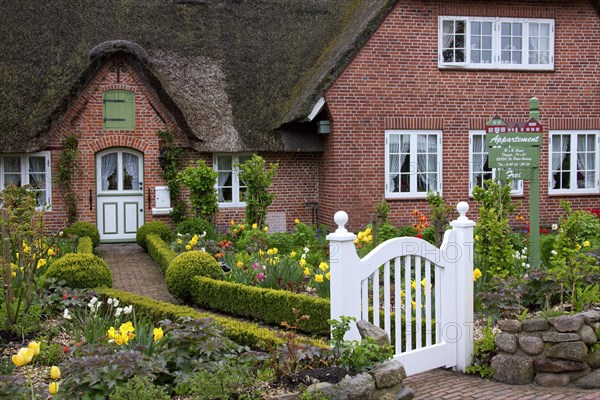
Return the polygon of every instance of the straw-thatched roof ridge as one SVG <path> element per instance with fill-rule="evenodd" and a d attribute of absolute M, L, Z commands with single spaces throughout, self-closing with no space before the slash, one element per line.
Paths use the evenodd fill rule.
<path fill-rule="evenodd" d="M 116 54 L 126 55 L 136 64 L 183 129 L 192 139 L 192 146 L 201 151 L 290 150 L 284 138 L 299 135 L 314 136 L 313 128 L 293 126 L 307 114 L 329 84 L 347 64 L 397 0 L 207 0 L 203 2 L 182 2 L 178 0 L 64 0 L 53 2 L 23 0 L 0 2 L 0 137 L 0 152 L 32 152 L 43 148 L 54 126 L 99 67 L 100 62 Z M 293 147 L 301 148 L 301 140 L 295 140 Z"/>

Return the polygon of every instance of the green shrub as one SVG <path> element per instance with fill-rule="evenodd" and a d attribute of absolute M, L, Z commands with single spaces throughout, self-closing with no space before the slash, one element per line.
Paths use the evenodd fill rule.
<path fill-rule="evenodd" d="M 72 288 L 81 288 L 112 287 L 112 272 L 104 261 L 98 257 L 92 254 L 76 254 L 72 253 L 64 256 L 53 263 L 48 269 L 46 273 L 46 278 L 53 278 L 59 281 L 64 280 L 67 287 Z"/>
<path fill-rule="evenodd" d="M 141 226 L 137 231 L 136 236 L 136 240 L 137 244 L 147 250 L 146 238 L 148 234 L 152 233 L 156 234 L 162 238 L 167 243 L 171 241 L 172 237 L 172 233 L 170 227 L 166 224 L 162 222 L 158 221 L 152 221 L 154 222 L 149 222 Z"/>
<path fill-rule="evenodd" d="M 291 308 L 296 309 L 300 315 L 309 315 L 310 319 L 300 322 L 299 329 L 305 332 L 328 336 L 330 327 L 327 321 L 330 316 L 330 300 L 312 296 L 298 294 L 283 290 L 268 289 L 223 281 L 219 281 L 205 277 L 196 276 L 191 282 L 187 282 L 190 289 L 194 304 L 206 308 L 228 313 L 236 316 L 255 319 L 265 323 L 277 326 L 283 321 L 292 321 L 296 320 Z"/>
<path fill-rule="evenodd" d="M 383 243 L 387 240 L 398 237 L 400 234 L 400 230 L 390 223 L 388 222 L 383 222 L 379 227 L 378 236 L 379 234 L 379 243 Z"/>
<path fill-rule="evenodd" d="M 82 237 L 79 237 L 78 239 L 76 252 L 80 254 L 93 254 L 93 243 L 92 239 L 86 236 Z"/>
<path fill-rule="evenodd" d="M 400 228 L 398 231 L 398 236 L 401 237 L 413 237 L 417 235 L 417 229 L 412 226 L 405 226 L 407 227 Z"/>
<path fill-rule="evenodd" d="M 207 318 L 211 318 L 221 325 L 225 328 L 224 335 L 239 344 L 248 346 L 256 350 L 266 351 L 283 343 L 282 339 L 276 336 L 275 331 L 271 329 L 259 327 L 256 323 L 247 322 L 210 313 L 204 312 L 200 312 L 189 307 L 174 304 L 155 300 L 139 295 L 113 289 L 101 288 L 95 291 L 106 300 L 108 298 L 118 298 L 122 303 L 133 305 L 136 315 L 140 315 L 149 320 L 156 323 L 164 319 L 177 320 L 184 317 L 196 318 L 198 319 Z M 322 341 L 307 339 L 303 341 L 320 347 L 326 347 Z"/>
<path fill-rule="evenodd" d="M 277 232 L 271 234 L 268 239 L 268 248 L 277 248 L 280 254 L 288 254 L 297 248 L 294 243 L 293 237 L 291 234 L 284 232 Z"/>
<path fill-rule="evenodd" d="M 175 296 L 185 301 L 191 300 L 191 293 L 190 288 L 194 277 L 199 276 L 203 276 L 215 279 L 223 279 L 224 273 L 215 258 L 206 252 L 198 251 L 190 251 L 178 255 L 168 267 L 166 273 L 166 280 L 168 291 Z"/>
<path fill-rule="evenodd" d="M 88 237 L 92 239 L 94 249 L 100 244 L 100 235 L 98 230 L 96 226 L 89 222 L 83 221 L 79 221 L 74 223 L 63 231 L 67 234 L 75 235 L 79 237 Z"/>
<path fill-rule="evenodd" d="M 158 265 L 164 275 L 168 267 L 171 263 L 178 255 L 156 234 L 151 233 L 146 236 L 146 240 L 147 248 L 149 254 L 154 260 Z"/>
<path fill-rule="evenodd" d="M 172 398 L 168 394 L 165 388 L 155 385 L 149 377 L 141 376 L 135 376 L 124 384 L 117 386 L 113 394 L 110 395 L 109 400 L 127 400 L 131 399 L 142 400 L 169 400 Z"/>
<path fill-rule="evenodd" d="M 184 235 L 187 234 L 192 235 L 196 234 L 201 236 L 203 232 L 206 232 L 205 240 L 215 240 L 217 236 L 214 224 L 202 218 L 196 217 L 198 218 L 193 218 L 187 219 L 178 224 L 176 228 L 177 233 Z"/>

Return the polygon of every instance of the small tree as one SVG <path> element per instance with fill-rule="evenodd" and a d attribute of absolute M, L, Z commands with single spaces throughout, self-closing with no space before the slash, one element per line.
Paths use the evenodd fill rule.
<path fill-rule="evenodd" d="M 427 195 L 427 199 L 429 206 L 430 219 L 435 231 L 435 236 L 436 246 L 440 247 L 442 243 L 444 233 L 449 226 L 449 223 L 454 212 L 454 208 L 451 206 L 446 204 L 439 192 L 433 192 L 429 191 Z"/>
<path fill-rule="evenodd" d="M 246 220 L 249 225 L 255 223 L 260 227 L 264 226 L 266 219 L 267 210 L 276 196 L 268 191 L 272 183 L 273 178 L 277 175 L 278 168 L 278 164 L 269 163 L 269 169 L 265 168 L 265 160 L 261 157 L 255 154 L 251 159 L 242 164 L 238 165 L 240 172 L 240 176 L 247 188 L 244 199 L 246 203 Z"/>
<path fill-rule="evenodd" d="M 215 188 L 215 182 L 219 174 L 211 168 L 207 166 L 203 160 L 198 160 L 195 165 L 192 161 L 187 168 L 177 174 L 177 179 L 186 187 L 190 190 L 190 197 L 191 207 L 195 216 L 202 218 L 210 222 L 214 223 L 216 214 L 218 210 L 218 201 L 217 192 Z"/>

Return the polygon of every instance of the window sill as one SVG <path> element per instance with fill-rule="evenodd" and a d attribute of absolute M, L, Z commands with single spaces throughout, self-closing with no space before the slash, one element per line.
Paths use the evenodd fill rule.
<path fill-rule="evenodd" d="M 246 207 L 246 203 L 218 203 L 218 207 L 221 208 L 244 208 Z"/>
<path fill-rule="evenodd" d="M 593 192 L 589 191 L 581 192 L 567 191 L 569 192 L 548 192 L 548 195 L 552 197 L 558 197 L 565 196 L 569 197 L 578 196 L 598 196 L 600 195 L 600 191 L 597 190 Z"/>
<path fill-rule="evenodd" d="M 479 71 L 505 71 L 528 72 L 555 72 L 554 66 L 548 67 L 527 67 L 517 66 L 513 67 L 503 66 L 485 67 L 477 65 L 477 66 L 451 65 L 438 65 L 438 70 L 452 70 L 456 71 L 460 70 Z"/>

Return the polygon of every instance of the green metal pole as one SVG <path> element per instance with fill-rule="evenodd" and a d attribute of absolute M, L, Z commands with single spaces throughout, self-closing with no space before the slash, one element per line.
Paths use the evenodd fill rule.
<path fill-rule="evenodd" d="M 540 178 L 539 175 L 539 166 L 531 169 L 529 201 L 530 224 L 529 253 L 530 265 L 534 268 L 539 267 L 540 261 L 540 238 L 539 205 L 539 190 L 540 192 L 539 183 Z"/>

